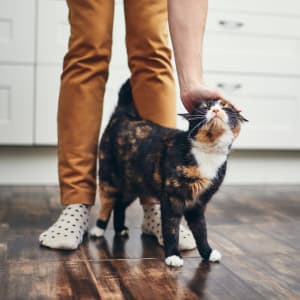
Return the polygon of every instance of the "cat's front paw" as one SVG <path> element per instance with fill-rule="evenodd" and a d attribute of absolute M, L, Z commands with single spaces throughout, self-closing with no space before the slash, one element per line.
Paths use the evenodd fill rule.
<path fill-rule="evenodd" d="M 99 226 L 95 226 L 91 228 L 89 232 L 89 234 L 91 237 L 95 237 L 100 238 L 98 237 L 103 237 L 104 235 L 105 230 L 104 229 L 97 227 Z"/>
<path fill-rule="evenodd" d="M 170 256 L 165 259 L 165 263 L 169 266 L 176 267 L 181 267 L 183 264 L 183 259 L 176 255 L 172 255 L 174 256 Z"/>
<path fill-rule="evenodd" d="M 214 262 L 218 262 L 220 261 L 222 257 L 221 253 L 217 250 L 213 249 L 209 257 L 209 261 Z"/>

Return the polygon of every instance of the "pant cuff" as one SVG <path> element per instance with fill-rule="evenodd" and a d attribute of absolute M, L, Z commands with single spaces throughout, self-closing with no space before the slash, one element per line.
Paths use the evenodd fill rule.
<path fill-rule="evenodd" d="M 95 203 L 96 192 L 92 192 L 83 190 L 61 190 L 60 193 L 61 205 L 77 204 L 94 205 Z"/>

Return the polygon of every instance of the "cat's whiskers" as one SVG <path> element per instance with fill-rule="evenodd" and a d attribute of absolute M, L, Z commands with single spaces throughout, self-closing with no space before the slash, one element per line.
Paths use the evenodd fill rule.
<path fill-rule="evenodd" d="M 199 118 L 199 119 L 202 118 L 206 117 L 206 114 L 202 113 L 204 114 L 195 114 L 186 116 L 187 121 L 188 120 L 191 120 Z"/>
<path fill-rule="evenodd" d="M 200 113 L 205 113 L 206 114 L 208 110 L 208 109 L 203 110 L 202 108 L 202 110 L 196 109 L 195 112 Z"/>
<path fill-rule="evenodd" d="M 203 121 L 196 124 L 189 133 L 188 136 L 190 138 L 193 131 L 201 126 L 205 123 L 206 123 L 206 120 L 203 120 Z"/>
<path fill-rule="evenodd" d="M 196 114 L 192 114 L 195 115 L 206 115 L 207 113 L 208 112 L 199 111 L 198 110 Z"/>
<path fill-rule="evenodd" d="M 198 117 L 194 117 L 187 119 L 190 120 L 194 120 L 203 119 L 202 115 L 200 118 L 200 116 Z"/>

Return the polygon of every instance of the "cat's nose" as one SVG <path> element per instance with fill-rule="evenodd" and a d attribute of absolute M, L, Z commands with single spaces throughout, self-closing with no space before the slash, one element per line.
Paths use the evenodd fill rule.
<path fill-rule="evenodd" d="M 218 113 L 220 110 L 218 108 L 214 108 L 212 111 L 215 113 Z"/>

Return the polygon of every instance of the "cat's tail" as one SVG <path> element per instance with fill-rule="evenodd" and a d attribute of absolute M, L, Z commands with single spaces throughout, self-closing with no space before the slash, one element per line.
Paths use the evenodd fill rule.
<path fill-rule="evenodd" d="M 132 117 L 140 119 L 140 117 L 136 109 L 134 104 L 131 86 L 130 81 L 130 79 L 128 79 L 122 86 L 120 89 L 119 93 L 119 97 L 117 106 L 116 111 L 121 112 L 123 112 Z"/>

